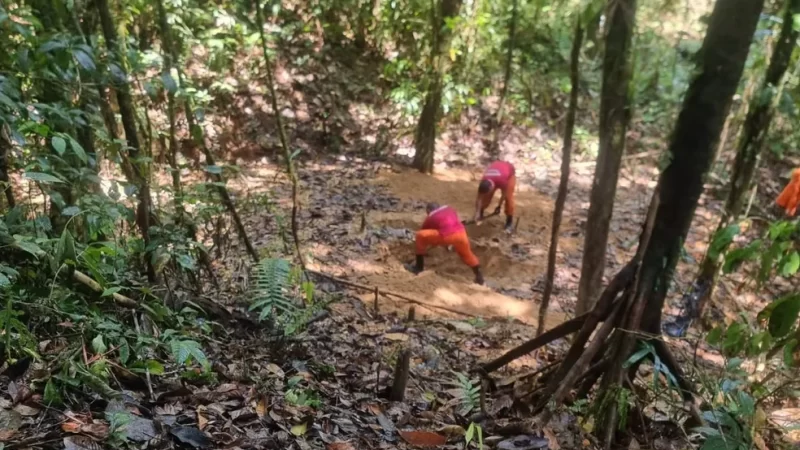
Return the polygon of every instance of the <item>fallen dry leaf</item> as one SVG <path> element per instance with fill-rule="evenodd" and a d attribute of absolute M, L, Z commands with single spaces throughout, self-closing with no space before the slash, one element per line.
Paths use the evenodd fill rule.
<path fill-rule="evenodd" d="M 356 448 L 349 442 L 336 442 L 329 444 L 326 446 L 326 450 L 356 450 Z"/>
<path fill-rule="evenodd" d="M 286 377 L 284 372 L 280 367 L 273 363 L 269 363 L 266 367 L 267 372 L 278 377 L 278 378 L 282 378 Z"/>
<path fill-rule="evenodd" d="M 200 409 L 200 407 L 198 407 L 196 412 L 197 412 L 198 427 L 202 432 L 208 424 L 209 420 L 208 419 L 204 413 L 206 412 Z"/>
<path fill-rule="evenodd" d="M 80 427 L 80 432 L 87 435 L 94 437 L 101 440 L 107 438 L 109 434 L 109 426 L 103 423 L 99 422 L 89 424 L 85 424 Z"/>
<path fill-rule="evenodd" d="M 39 414 L 40 410 L 23 404 L 19 404 L 13 409 L 18 413 L 23 416 L 30 417 Z"/>
<path fill-rule="evenodd" d="M 410 445 L 418 447 L 433 447 L 445 445 L 447 441 L 446 437 L 436 433 L 427 431 L 404 431 L 400 430 L 399 433 L 402 438 Z"/>
<path fill-rule="evenodd" d="M 0 442 L 8 441 L 12 439 L 15 434 L 16 434 L 17 430 L 9 429 L 5 430 L 0 430 Z"/>
<path fill-rule="evenodd" d="M 262 395 L 260 395 L 258 401 L 256 405 L 256 412 L 259 418 L 263 418 L 267 413 L 267 401 L 266 396 Z"/>
<path fill-rule="evenodd" d="M 80 432 L 82 424 L 75 422 L 65 422 L 61 424 L 61 427 L 64 432 L 76 434 Z"/>
<path fill-rule="evenodd" d="M 559 450 L 560 446 L 556 437 L 553 431 L 549 428 L 543 428 L 544 435 L 548 441 L 549 449 L 552 450 Z"/>
<path fill-rule="evenodd" d="M 466 434 L 464 428 L 458 425 L 447 425 L 437 429 L 437 433 L 444 435 L 448 440 L 452 440 L 454 438 L 460 438 Z"/>

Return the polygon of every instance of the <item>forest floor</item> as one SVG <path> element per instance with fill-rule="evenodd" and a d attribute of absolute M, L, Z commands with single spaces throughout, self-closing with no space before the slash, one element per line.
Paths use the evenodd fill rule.
<path fill-rule="evenodd" d="M 135 417 L 122 432 L 130 441 L 165 448 L 182 445 L 200 448 L 394 449 L 433 443 L 440 448 L 463 448 L 463 435 L 480 406 L 475 385 L 458 377 L 533 336 L 546 266 L 554 199 L 558 187 L 560 139 L 543 112 L 536 123 L 505 126 L 500 157 L 517 165 L 519 226 L 510 236 L 502 232 L 502 215 L 468 227 L 471 243 L 485 271 L 486 286 L 474 285 L 470 271 L 447 249 L 432 249 L 424 273 L 414 276 L 402 267 L 413 259 L 413 234 L 424 219 L 424 204 L 433 201 L 454 206 L 463 219 L 471 216 L 477 180 L 487 159 L 485 113 L 466 110 L 459 121 L 446 126 L 438 143 L 435 176 L 422 175 L 408 168 L 410 137 L 397 133 L 396 112 L 372 96 L 374 72 L 366 69 L 364 60 L 349 63 L 323 58 L 304 66 L 277 66 L 277 80 L 293 146 L 304 151 L 300 158 L 300 241 L 310 269 L 415 300 L 415 321 L 404 321 L 411 304 L 396 297 L 380 296 L 376 315 L 371 291 L 349 288 L 324 277 L 314 277 L 316 288 L 339 299 L 298 338 L 277 342 L 258 327 L 218 325 L 204 345 L 219 380 L 185 384 L 174 371 L 143 386 L 126 388 L 122 399 L 104 404 L 105 412 L 127 410 Z M 283 242 L 291 206 L 290 185 L 276 159 L 277 137 L 264 89 L 248 80 L 226 80 L 247 89 L 219 102 L 229 104 L 210 117 L 209 137 L 242 171 L 228 183 L 237 194 L 251 238 L 264 255 L 292 255 Z M 593 448 L 592 425 L 575 409 L 556 415 L 550 425 L 534 435 L 502 427 L 529 419 L 527 398 L 536 372 L 556 360 L 569 344 L 563 338 L 495 373 L 499 390 L 486 396 L 486 410 L 492 418 L 484 431 L 484 441 L 500 449 Z M 634 255 L 641 226 L 657 177 L 655 157 L 665 143 L 634 126 L 631 139 L 637 151 L 625 157 L 616 199 L 607 254 L 606 281 Z M 573 316 L 594 163 L 578 148 L 560 235 L 554 293 L 547 325 L 548 329 Z M 95 405 L 83 412 L 63 412 L 60 423 L 38 417 L 45 407 L 17 411 L 24 421 L 18 441 L 5 449 L 63 445 L 70 450 L 98 448 L 91 438 Z M 718 180 L 712 179 L 699 206 L 664 314 L 667 318 L 680 312 L 681 294 L 689 288 L 721 209 Z M 244 250 L 231 232 L 224 249 L 216 244 L 214 267 L 228 287 L 211 295 L 230 310 L 245 308 L 249 271 Z M 775 296 L 791 287 L 779 283 L 757 292 L 735 275 L 722 280 L 718 295 L 721 317 L 756 313 Z M 703 371 L 719 372 L 725 361 L 692 331 L 685 339 L 668 339 L 694 380 L 702 380 Z M 384 398 L 393 378 L 393 365 L 401 349 L 411 350 L 412 371 L 405 402 L 389 402 Z M 641 448 L 680 449 L 693 437 L 668 427 L 643 430 Z M 768 211 L 783 182 L 764 170 L 756 211 Z M 667 393 L 643 411 L 658 423 L 681 408 Z M 17 403 L 18 383 L 0 400 L 1 412 Z M 784 417 L 797 411 L 782 409 Z"/>

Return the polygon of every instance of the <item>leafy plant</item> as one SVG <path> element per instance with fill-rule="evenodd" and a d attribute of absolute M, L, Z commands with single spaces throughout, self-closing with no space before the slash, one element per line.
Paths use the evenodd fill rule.
<path fill-rule="evenodd" d="M 459 415 L 466 416 L 471 412 L 480 408 L 480 394 L 481 388 L 480 384 L 475 382 L 462 373 L 454 372 L 456 380 L 448 383 L 456 388 L 447 391 L 455 398 L 451 401 L 459 406 L 458 411 Z"/>
<path fill-rule="evenodd" d="M 478 449 L 483 450 L 483 436 L 482 427 L 478 424 L 471 422 L 465 434 L 465 444 L 468 448 L 477 434 L 477 445 Z"/>

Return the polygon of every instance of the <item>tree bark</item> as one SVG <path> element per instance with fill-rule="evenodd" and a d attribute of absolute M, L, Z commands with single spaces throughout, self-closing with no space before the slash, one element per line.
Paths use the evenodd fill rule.
<path fill-rule="evenodd" d="M 15 207 L 16 203 L 12 186 L 10 182 L 9 172 L 8 155 L 10 152 L 12 147 L 11 143 L 6 134 L 5 126 L 0 127 L 0 190 L 3 190 L 9 209 Z"/>
<path fill-rule="evenodd" d="M 620 165 L 625 148 L 625 139 L 630 116 L 628 95 L 631 72 L 629 56 L 634 25 L 636 6 L 636 0 L 609 0 L 607 13 L 608 25 L 603 66 L 603 79 L 601 92 L 599 143 L 599 150 L 590 199 L 590 204 L 586 226 L 582 267 L 576 312 L 579 315 L 591 309 L 601 285 L 604 271 L 609 227 L 612 215 Z"/>
<path fill-rule="evenodd" d="M 125 80 L 118 80 L 115 87 L 123 128 L 128 146 L 128 154 L 138 190 L 137 224 L 142 232 L 145 249 L 148 249 L 150 242 L 149 234 L 151 207 L 150 189 L 146 167 L 142 169 L 142 164 L 139 160 L 141 150 L 136 127 L 136 116 L 127 73 L 120 59 L 120 51 L 117 34 L 113 18 L 107 0 L 95 0 L 103 33 L 109 53 L 113 62 L 117 63 L 120 72 L 125 76 Z M 145 262 L 149 281 L 155 281 L 156 276 L 151 259 L 151 251 L 145 250 Z"/>
<path fill-rule="evenodd" d="M 178 144 L 176 132 L 175 93 L 172 86 L 165 86 L 167 99 L 167 113 L 169 128 L 169 150 L 168 154 L 173 190 L 176 219 L 178 227 L 186 227 L 188 235 L 194 237 L 195 233 L 192 227 L 186 223 L 186 214 L 183 203 L 183 194 L 180 169 L 177 159 L 178 149 Z M 162 44 L 162 52 L 163 62 L 162 79 L 171 79 L 171 74 L 173 67 L 173 42 L 170 28 L 167 21 L 167 15 L 163 0 L 157 0 L 156 4 Z"/>
<path fill-rule="evenodd" d="M 568 190 L 572 144 L 572 138 L 577 109 L 579 85 L 579 69 L 580 55 L 584 32 L 579 18 L 576 23 L 570 59 L 570 70 L 571 88 L 570 99 L 566 119 L 562 152 L 561 175 L 553 216 L 551 228 L 551 239 L 548 254 L 548 265 L 543 295 L 539 311 L 537 333 L 537 337 L 544 332 L 546 315 L 554 285 L 554 281 L 559 233 Z"/>
<path fill-rule="evenodd" d="M 421 114 L 415 131 L 415 154 L 413 162 L 413 167 L 424 173 L 432 173 L 433 169 L 437 123 L 440 117 L 441 100 L 443 88 L 443 79 L 449 66 L 447 53 L 452 33 L 446 25 L 448 19 L 458 15 L 463 0 L 441 0 L 432 11 L 432 28 L 431 67 L 430 82 Z"/>
<path fill-rule="evenodd" d="M 785 7 L 782 27 L 767 69 L 765 77 L 759 90 L 754 95 L 753 102 L 745 120 L 734 163 L 730 183 L 730 189 L 726 200 L 724 212 L 716 232 L 712 235 L 712 239 L 722 230 L 740 219 L 747 199 L 747 194 L 751 189 L 756 169 L 774 116 L 775 106 L 780 97 L 784 76 L 790 64 L 795 44 L 800 34 L 794 27 L 794 16 L 800 13 L 800 0 L 790 0 Z M 719 252 L 707 253 L 701 265 L 701 271 L 694 285 L 704 288 L 698 299 L 697 307 L 692 311 L 696 317 L 700 317 L 713 293 L 722 263 L 729 246 L 725 245 Z"/>
<path fill-rule="evenodd" d="M 498 108 L 495 117 L 492 143 L 491 148 L 491 153 L 495 158 L 499 153 L 499 135 L 502 124 L 504 108 L 512 72 L 513 55 L 515 45 L 516 27 L 518 12 L 518 0 L 512 0 L 512 13 L 509 25 L 508 46 L 504 69 L 504 77 L 498 103 Z"/>

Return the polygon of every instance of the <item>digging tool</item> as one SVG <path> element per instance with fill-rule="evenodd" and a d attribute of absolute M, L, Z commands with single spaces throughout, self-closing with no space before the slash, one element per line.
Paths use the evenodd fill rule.
<path fill-rule="evenodd" d="M 500 214 L 500 210 L 498 209 L 488 215 L 484 216 L 485 217 L 481 220 L 485 220 L 489 218 Z M 477 222 L 472 219 L 465 219 L 460 222 L 464 225 L 470 225 L 475 223 Z"/>

